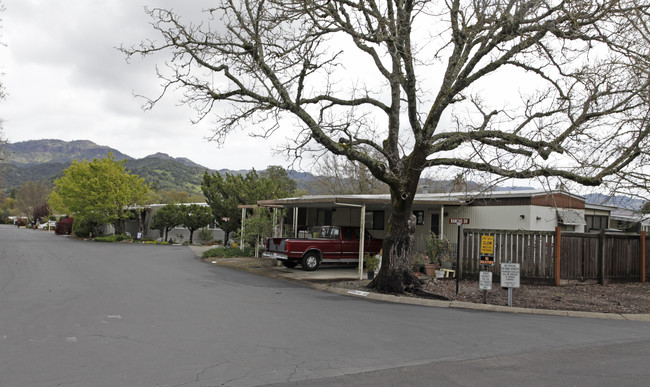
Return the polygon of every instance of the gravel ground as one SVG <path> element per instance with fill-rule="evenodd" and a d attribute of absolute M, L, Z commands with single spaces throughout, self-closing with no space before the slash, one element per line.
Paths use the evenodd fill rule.
<path fill-rule="evenodd" d="M 521 284 L 520 288 L 513 289 L 513 307 L 555 310 L 565 310 L 610 313 L 650 313 L 650 283 L 609 283 L 604 285 L 590 284 L 578 284 L 564 285 L 559 287 L 544 285 L 531 285 Z M 413 297 L 434 298 L 479 303 L 483 303 L 483 291 L 479 290 L 478 281 L 463 280 L 459 282 L 459 292 L 456 296 L 456 281 L 452 279 L 437 280 L 433 279 L 423 279 L 423 292 L 409 295 Z M 492 285 L 492 290 L 487 292 L 487 304 L 498 305 L 508 305 L 508 289 L 502 289 L 497 283 Z M 374 291 L 365 287 L 370 281 L 345 281 L 331 284 L 339 287 L 369 291 Z"/>

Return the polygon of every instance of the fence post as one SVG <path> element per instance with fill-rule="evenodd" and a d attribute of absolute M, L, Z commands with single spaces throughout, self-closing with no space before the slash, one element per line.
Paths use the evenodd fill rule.
<path fill-rule="evenodd" d="M 561 272 L 560 268 L 561 242 L 561 229 L 559 226 L 555 228 L 555 242 L 554 251 L 555 255 L 554 264 L 554 286 L 560 286 L 560 280 Z"/>
<path fill-rule="evenodd" d="M 605 231 L 606 230 L 602 229 L 599 234 L 598 250 L 597 255 L 597 272 L 598 282 L 601 286 L 605 284 Z"/>
<path fill-rule="evenodd" d="M 641 231 L 640 234 L 640 282 L 645 284 L 646 280 L 646 235 L 645 231 Z"/>

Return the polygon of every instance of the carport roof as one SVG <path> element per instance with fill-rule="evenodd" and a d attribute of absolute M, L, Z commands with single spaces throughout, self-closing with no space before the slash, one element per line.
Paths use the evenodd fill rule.
<path fill-rule="evenodd" d="M 560 222 L 566 225 L 576 225 L 578 226 L 583 225 L 587 225 L 583 214 L 577 212 L 572 210 L 557 210 L 557 214 Z"/>
<path fill-rule="evenodd" d="M 320 207 L 328 205 L 344 204 L 361 205 L 390 205 L 391 199 L 389 194 L 383 194 L 381 195 L 314 195 L 292 198 L 288 198 L 260 201 L 259 200 L 258 205 L 263 206 L 302 207 Z M 456 197 L 449 197 L 448 194 L 417 194 L 413 202 L 414 206 L 421 205 L 443 205 L 458 206 L 465 203 Z"/>

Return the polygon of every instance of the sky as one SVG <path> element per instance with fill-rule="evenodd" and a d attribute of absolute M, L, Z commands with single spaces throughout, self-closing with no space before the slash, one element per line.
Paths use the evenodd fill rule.
<path fill-rule="evenodd" d="M 201 10 L 214 3 L 209 0 L 109 0 L 99 1 L 77 0 L 1 0 L 5 7 L 1 17 L 0 71 L 7 96 L 0 104 L 4 136 L 10 143 L 37 139 L 87 140 L 114 148 L 134 158 L 140 158 L 159 152 L 175 157 L 184 157 L 211 169 L 264 169 L 269 165 L 290 166 L 291 161 L 280 155 L 274 155 L 273 150 L 281 140 L 281 135 L 271 141 L 253 138 L 243 133 L 231 134 L 223 146 L 206 140 L 211 134 L 212 123 L 209 118 L 198 124 L 192 124 L 193 113 L 189 107 L 180 105 L 177 98 L 167 98 L 151 110 L 143 111 L 144 100 L 136 98 L 135 93 L 155 98 L 160 90 L 154 67 L 163 60 L 133 58 L 129 63 L 116 47 L 136 45 L 146 38 L 158 38 L 144 11 L 144 6 L 171 8 L 191 21 L 201 17 Z"/>

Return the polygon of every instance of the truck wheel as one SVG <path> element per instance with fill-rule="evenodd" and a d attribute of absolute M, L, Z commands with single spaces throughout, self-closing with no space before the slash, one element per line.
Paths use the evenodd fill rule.
<path fill-rule="evenodd" d="M 319 267 L 320 263 L 320 259 L 318 254 L 313 252 L 311 252 L 304 255 L 301 261 L 302 268 L 306 271 L 314 271 Z"/>
<path fill-rule="evenodd" d="M 282 260 L 282 263 L 285 267 L 290 268 L 295 268 L 298 263 L 297 261 L 291 260 Z"/>

